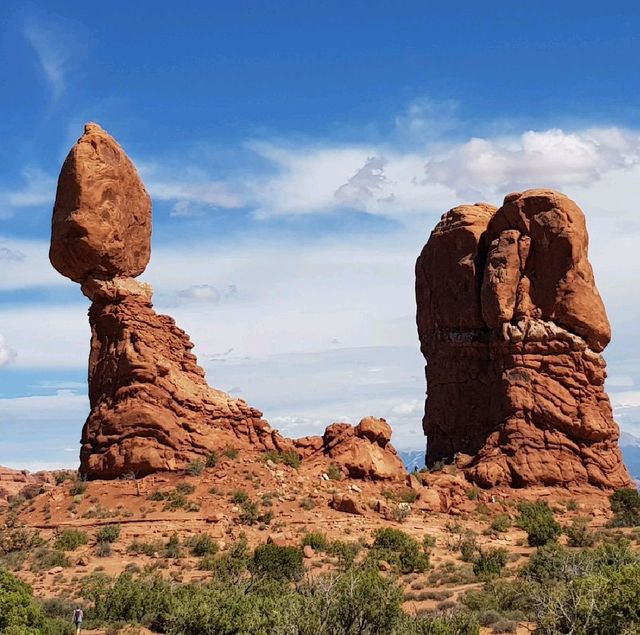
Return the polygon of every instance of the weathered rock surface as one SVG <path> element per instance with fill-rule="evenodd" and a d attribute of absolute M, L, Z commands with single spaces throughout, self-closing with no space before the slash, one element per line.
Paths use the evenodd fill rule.
<path fill-rule="evenodd" d="M 346 423 L 335 423 L 327 427 L 322 437 L 306 437 L 295 442 L 298 452 L 310 463 L 317 460 L 325 464 L 328 459 L 339 467 L 347 477 L 356 479 L 379 480 L 394 480 L 403 479 L 407 474 L 404 464 L 394 448 L 390 443 L 392 431 L 386 420 L 366 416 L 356 427 Z"/>
<path fill-rule="evenodd" d="M 92 336 L 89 364 L 89 392 L 91 412 L 82 433 L 81 470 L 90 478 L 111 478 L 130 473 L 140 476 L 154 472 L 184 468 L 192 460 L 204 460 L 210 452 L 228 447 L 283 451 L 293 448 L 292 442 L 281 437 L 262 417 L 262 413 L 243 402 L 208 386 L 204 373 L 191 351 L 193 345 L 185 332 L 176 326 L 173 318 L 156 314 L 145 289 L 122 295 L 122 286 L 117 286 L 118 292 L 109 300 L 100 290 L 89 312 Z M 131 290 L 138 282 L 129 278 L 126 287 Z"/>
<path fill-rule="evenodd" d="M 89 361 L 89 391 L 91 411 L 82 432 L 81 471 L 87 478 L 115 478 L 127 474 L 141 476 L 158 471 L 182 469 L 195 460 L 204 460 L 211 451 L 227 447 L 282 451 L 293 448 L 293 444 L 271 429 L 258 410 L 207 385 L 204 374 L 191 350 L 194 345 L 170 317 L 156 314 L 151 304 L 152 290 L 149 285 L 139 283 L 133 278 L 143 272 L 150 258 L 151 202 L 134 166 L 116 141 L 96 124 L 87 124 L 83 135 L 69 153 L 60 173 L 53 217 L 50 257 L 53 265 L 62 274 L 81 284 L 83 293 L 93 302 L 89 312 L 91 331 L 91 351 Z"/>
<path fill-rule="evenodd" d="M 20 496 L 29 499 L 41 492 L 45 487 L 54 485 L 54 479 L 52 473 L 44 472 L 39 472 L 31 473 L 25 470 L 17 470 L 0 466 L 0 501 L 7 501 L 16 496 Z"/>
<path fill-rule="evenodd" d="M 142 273 L 150 260 L 151 212 L 151 200 L 134 166 L 118 143 L 97 124 L 88 123 L 82 136 L 69 152 L 60 173 L 53 215 L 50 259 L 54 267 L 63 275 L 81 284 L 89 276 L 104 277 L 127 276 L 134 277 Z"/>
<path fill-rule="evenodd" d="M 484 487 L 503 484 L 513 486 L 590 484 L 604 488 L 620 487 L 630 482 L 618 445 L 619 430 L 613 419 L 609 400 L 604 390 L 605 363 L 600 353 L 610 340 L 610 328 L 587 255 L 588 239 L 583 212 L 571 200 L 556 191 L 531 190 L 508 195 L 500 210 L 485 204 L 461 206 L 446 213 L 433 231 L 416 264 L 417 325 L 426 367 L 428 393 L 423 424 L 427 440 L 427 464 L 456 459 L 469 478 Z"/>

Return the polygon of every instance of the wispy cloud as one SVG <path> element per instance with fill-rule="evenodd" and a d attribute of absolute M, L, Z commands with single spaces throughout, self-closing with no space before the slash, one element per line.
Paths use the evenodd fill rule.
<path fill-rule="evenodd" d="M 56 179 L 37 166 L 27 166 L 22 171 L 22 183 L 12 188 L 0 189 L 0 219 L 12 217 L 17 209 L 42 206 L 50 207 L 53 203 L 55 197 Z"/>
<path fill-rule="evenodd" d="M 3 335 L 0 333 L 0 368 L 8 365 L 12 363 L 16 357 L 16 353 L 7 343 Z"/>
<path fill-rule="evenodd" d="M 34 49 L 43 74 L 50 88 L 52 103 L 58 102 L 66 87 L 66 78 L 70 61 L 72 57 L 69 45 L 69 35 L 62 32 L 52 24 L 34 23 L 27 24 L 24 30 L 24 36 Z"/>

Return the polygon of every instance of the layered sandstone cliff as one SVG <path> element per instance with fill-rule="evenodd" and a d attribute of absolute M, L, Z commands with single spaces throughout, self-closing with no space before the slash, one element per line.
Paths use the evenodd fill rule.
<path fill-rule="evenodd" d="M 504 484 L 513 486 L 590 484 L 604 488 L 622 487 L 630 482 L 618 445 L 618 431 L 604 387 L 605 363 L 601 353 L 610 340 L 610 327 L 587 255 L 588 237 L 583 213 L 568 197 L 550 190 L 531 190 L 507 196 L 500 210 L 486 204 L 459 206 L 446 213 L 433 231 L 416 264 L 417 322 L 422 351 L 426 359 L 427 396 L 423 425 L 427 440 L 427 463 L 457 461 L 470 479 L 485 487 Z"/>

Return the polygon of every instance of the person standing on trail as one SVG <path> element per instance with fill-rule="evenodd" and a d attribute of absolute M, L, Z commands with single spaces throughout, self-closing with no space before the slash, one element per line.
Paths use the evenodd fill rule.
<path fill-rule="evenodd" d="M 79 607 L 74 610 L 73 617 L 73 621 L 76 631 L 76 635 L 80 635 L 81 628 L 83 619 L 83 609 Z"/>

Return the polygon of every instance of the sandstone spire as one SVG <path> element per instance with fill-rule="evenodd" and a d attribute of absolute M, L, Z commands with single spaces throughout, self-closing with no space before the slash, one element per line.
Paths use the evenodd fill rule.
<path fill-rule="evenodd" d="M 416 264 L 417 322 L 422 351 L 426 359 L 427 395 L 423 425 L 427 440 L 427 463 L 457 460 L 469 478 L 484 486 L 569 485 L 589 483 L 604 488 L 620 487 L 630 482 L 618 445 L 618 431 L 604 387 L 605 363 L 600 354 L 610 340 L 610 327 L 587 255 L 588 239 L 584 216 L 575 203 L 562 194 L 548 190 L 531 190 L 508 195 L 500 209 L 484 204 L 461 206 L 447 212 L 433 231 Z"/>
<path fill-rule="evenodd" d="M 158 471 L 179 469 L 219 448 L 251 444 L 264 449 L 291 449 L 292 444 L 270 428 L 260 412 L 245 403 L 207 385 L 204 374 L 191 350 L 194 346 L 185 332 L 176 326 L 172 318 L 156 314 L 152 307 L 150 285 L 138 283 L 134 278 L 143 272 L 150 258 L 151 201 L 133 165 L 117 142 L 96 124 L 87 124 L 83 135 L 70 151 L 60 174 L 53 216 L 50 257 L 53 265 L 62 274 L 81 284 L 83 293 L 93 301 L 88 315 L 91 327 L 91 351 L 89 359 L 89 394 L 91 411 L 82 432 L 81 473 L 90 478 L 113 478 L 129 473 L 139 476 Z"/>

